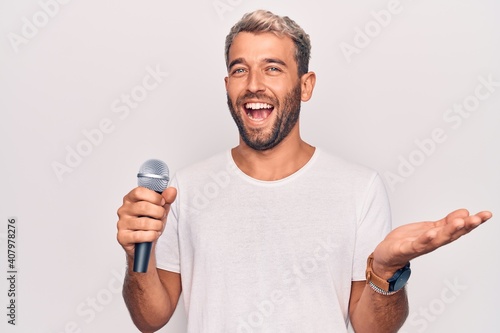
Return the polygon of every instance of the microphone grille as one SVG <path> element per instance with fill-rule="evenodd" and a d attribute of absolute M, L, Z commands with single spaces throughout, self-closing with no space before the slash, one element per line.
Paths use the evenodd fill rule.
<path fill-rule="evenodd" d="M 169 179 L 169 171 L 168 167 L 165 162 L 155 159 L 151 159 L 144 162 L 141 166 L 137 175 L 138 179 L 138 185 L 155 191 L 159 193 L 163 192 L 167 187 Z"/>

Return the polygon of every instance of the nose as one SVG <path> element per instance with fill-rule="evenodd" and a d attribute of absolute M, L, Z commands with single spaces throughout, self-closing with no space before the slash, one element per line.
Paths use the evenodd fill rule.
<path fill-rule="evenodd" d="M 265 89 L 264 79 L 263 74 L 259 71 L 255 71 L 255 70 L 249 72 L 248 79 L 247 90 L 253 93 L 260 92 L 264 91 Z"/>

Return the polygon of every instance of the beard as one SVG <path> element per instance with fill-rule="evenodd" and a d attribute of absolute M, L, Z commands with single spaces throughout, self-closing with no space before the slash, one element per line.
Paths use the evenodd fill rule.
<path fill-rule="evenodd" d="M 248 93 L 243 96 L 238 98 L 235 105 L 227 94 L 227 103 L 232 116 L 238 128 L 242 140 L 251 148 L 255 150 L 262 151 L 271 149 L 278 145 L 284 138 L 286 138 L 299 119 L 301 104 L 301 88 L 300 82 L 283 98 L 283 105 L 276 99 L 260 93 Z M 274 106 L 273 112 L 277 112 L 277 116 L 270 130 L 266 128 L 246 128 L 243 119 L 246 115 L 242 115 L 240 111 L 244 109 L 243 100 L 258 99 Z"/>

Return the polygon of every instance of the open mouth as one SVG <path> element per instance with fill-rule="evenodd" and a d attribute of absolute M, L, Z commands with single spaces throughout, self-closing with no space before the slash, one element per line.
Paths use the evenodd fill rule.
<path fill-rule="evenodd" d="M 262 121 L 266 119 L 271 113 L 274 109 L 274 108 L 275 107 L 270 104 L 266 103 L 257 103 L 251 102 L 253 103 L 246 103 L 244 106 L 245 112 L 250 119 L 254 121 Z"/>

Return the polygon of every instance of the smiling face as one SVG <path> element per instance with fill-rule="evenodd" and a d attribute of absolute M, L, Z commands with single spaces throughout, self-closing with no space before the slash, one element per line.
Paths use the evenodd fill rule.
<path fill-rule="evenodd" d="M 297 64 L 294 57 L 295 51 L 295 45 L 289 37 L 279 37 L 272 33 L 258 33 L 240 32 L 234 39 L 229 51 L 228 77 L 225 78 L 229 109 L 238 127 L 241 138 L 245 144 L 254 149 L 260 151 L 270 149 L 277 145 L 293 131 L 298 136 L 298 123 L 301 102 L 309 99 L 312 91 L 305 83 L 312 73 L 308 73 L 299 78 Z"/>

